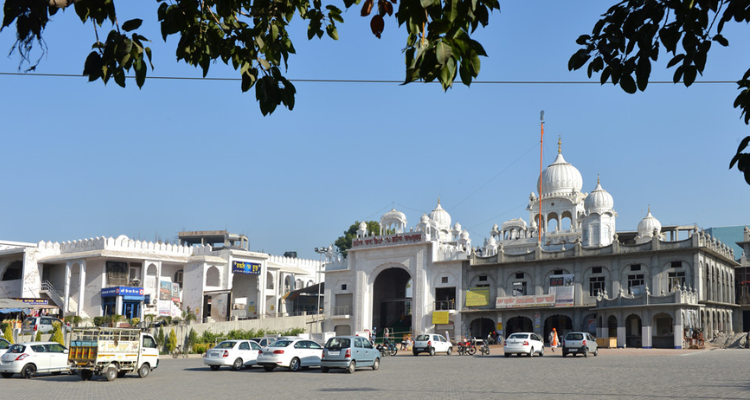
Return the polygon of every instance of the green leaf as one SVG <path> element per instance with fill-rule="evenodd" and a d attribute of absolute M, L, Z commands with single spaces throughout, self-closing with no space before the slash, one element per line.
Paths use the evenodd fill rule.
<path fill-rule="evenodd" d="M 423 8 L 425 9 L 431 6 L 436 4 L 440 4 L 440 0 L 420 0 L 422 7 Z"/>
<path fill-rule="evenodd" d="M 627 74 L 623 74 L 620 79 L 620 87 L 626 92 L 630 94 L 634 94 L 637 90 L 635 81 L 631 75 Z"/>
<path fill-rule="evenodd" d="M 721 35 L 722 34 L 718 34 L 713 37 L 713 40 L 717 42 L 721 45 L 725 47 L 727 47 L 729 44 L 728 40 Z"/>
<path fill-rule="evenodd" d="M 137 58 L 134 64 L 136 83 L 139 88 L 141 88 L 145 82 L 146 75 L 147 69 L 142 57 L 142 56 Z"/>
<path fill-rule="evenodd" d="M 136 29 L 140 27 L 143 21 L 140 19 L 131 19 L 133 20 L 129 20 L 124 23 L 123 22 L 122 28 L 124 31 L 129 32 Z"/>
<path fill-rule="evenodd" d="M 336 27 L 334 25 L 330 24 L 326 26 L 326 31 L 329 37 L 330 37 L 334 40 L 338 40 L 339 38 Z"/>
<path fill-rule="evenodd" d="M 438 63 L 442 65 L 445 65 L 451 57 L 453 53 L 452 52 L 452 48 L 446 43 L 443 41 L 439 41 L 436 46 L 436 50 L 435 50 Z"/>

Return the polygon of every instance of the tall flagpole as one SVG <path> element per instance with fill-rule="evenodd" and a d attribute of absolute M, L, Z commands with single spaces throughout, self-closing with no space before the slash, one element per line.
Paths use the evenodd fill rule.
<path fill-rule="evenodd" d="M 539 212 L 538 235 L 538 243 L 542 242 L 541 241 L 542 221 L 542 183 L 543 161 L 543 146 L 544 124 L 544 112 L 543 109 L 540 113 L 541 127 L 540 152 L 540 168 L 539 191 Z"/>

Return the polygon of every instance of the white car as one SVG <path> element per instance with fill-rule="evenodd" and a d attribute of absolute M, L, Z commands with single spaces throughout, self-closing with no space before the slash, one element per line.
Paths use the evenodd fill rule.
<path fill-rule="evenodd" d="M 422 352 L 427 352 L 432 356 L 436 353 L 445 353 L 449 356 L 452 352 L 452 343 L 447 340 L 444 336 L 437 334 L 421 334 L 416 337 L 412 350 L 414 356 L 416 356 Z"/>
<path fill-rule="evenodd" d="M 29 343 L 16 344 L 10 345 L 8 349 L 0 358 L 0 375 L 4 378 L 9 378 L 14 374 L 20 374 L 24 378 L 30 378 L 38 373 L 50 373 L 57 375 L 63 372 L 68 373 L 70 370 L 68 362 L 68 350 L 63 346 L 56 342 L 27 342 Z"/>
<path fill-rule="evenodd" d="M 268 346 L 263 348 L 258 356 L 257 363 L 264 367 L 265 371 L 272 371 L 277 367 L 285 367 L 292 371 L 297 371 L 301 368 L 307 368 L 311 366 L 320 366 L 323 351 L 323 347 L 314 341 L 305 339 L 297 339 L 293 340 L 285 339 L 281 339 L 276 341 Z"/>
<path fill-rule="evenodd" d="M 504 351 L 505 357 L 509 357 L 512 353 L 518 355 L 525 354 L 531 357 L 536 353 L 538 353 L 540 357 L 544 355 L 544 345 L 542 337 L 536 333 L 525 332 L 521 333 L 513 333 L 505 340 Z"/>
<path fill-rule="evenodd" d="M 235 370 L 240 370 L 243 366 L 250 367 L 255 364 L 261 347 L 256 342 L 249 340 L 227 340 L 221 342 L 207 351 L 204 357 L 204 364 L 209 366 L 213 370 L 217 370 L 222 366 L 230 366 Z"/>

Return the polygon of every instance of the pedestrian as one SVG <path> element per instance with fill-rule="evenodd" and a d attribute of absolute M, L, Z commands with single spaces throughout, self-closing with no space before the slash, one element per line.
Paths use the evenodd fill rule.
<path fill-rule="evenodd" d="M 556 328 L 552 328 L 552 330 L 550 333 L 549 337 L 549 341 L 552 353 L 553 352 L 554 352 L 556 347 L 558 347 L 559 338 L 558 337 L 556 330 Z"/>

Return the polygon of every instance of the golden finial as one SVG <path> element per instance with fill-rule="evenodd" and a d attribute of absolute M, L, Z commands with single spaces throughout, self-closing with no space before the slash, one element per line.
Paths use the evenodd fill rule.
<path fill-rule="evenodd" d="M 558 154 L 561 154 L 561 136 L 559 136 L 558 139 Z"/>
<path fill-rule="evenodd" d="M 438 196 L 438 205 L 440 205 L 440 196 Z"/>
<path fill-rule="evenodd" d="M 648 214 L 650 214 L 650 203 L 648 206 Z"/>
<path fill-rule="evenodd" d="M 600 177 L 598 173 L 597 175 L 597 185 L 601 184 L 600 183 Z"/>

